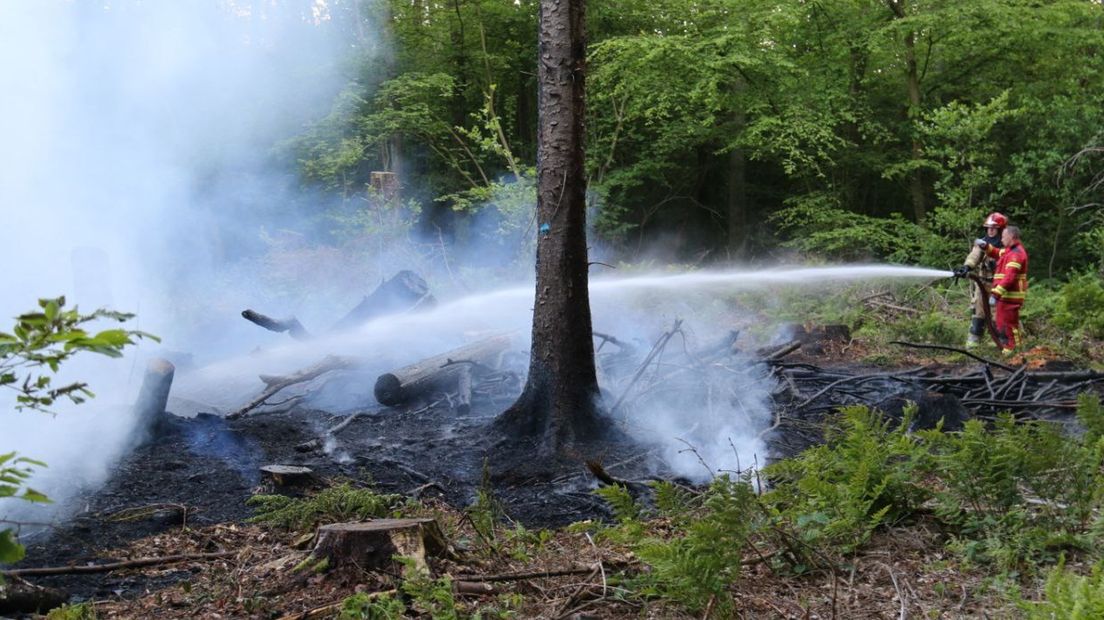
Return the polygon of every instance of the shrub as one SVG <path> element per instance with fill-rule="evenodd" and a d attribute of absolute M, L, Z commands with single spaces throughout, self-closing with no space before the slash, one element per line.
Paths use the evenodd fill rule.
<path fill-rule="evenodd" d="M 1089 336 L 1096 338 L 1104 338 L 1104 285 L 1097 274 L 1088 273 L 1075 276 L 1061 288 L 1060 295 L 1053 321 L 1064 329 L 1071 331 L 1080 331 Z"/>

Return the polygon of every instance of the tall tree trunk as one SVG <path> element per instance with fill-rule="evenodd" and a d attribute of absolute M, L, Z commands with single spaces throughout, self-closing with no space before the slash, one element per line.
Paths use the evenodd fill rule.
<path fill-rule="evenodd" d="M 739 259 L 745 256 L 748 237 L 748 212 L 746 166 L 746 154 L 742 147 L 737 146 L 729 153 L 728 170 L 727 231 L 727 241 L 729 257 Z M 733 134 L 738 135 L 742 133 L 746 125 L 746 115 L 743 101 L 739 101 L 736 107 L 733 121 L 735 126 Z M 743 79 L 738 79 L 734 87 L 736 93 L 743 93 L 747 87 Z"/>
<path fill-rule="evenodd" d="M 585 0 L 540 0 L 538 51 L 538 237 L 536 263 L 536 284 L 530 365 L 526 386 L 518 401 L 498 418 L 497 426 L 506 432 L 541 437 L 544 454 L 556 453 L 577 440 L 596 436 L 602 428 L 598 419 L 598 394 L 588 288 L 588 265 L 585 224 L 584 115 L 585 38 Z"/>
<path fill-rule="evenodd" d="M 907 119 L 911 130 L 915 133 L 914 121 L 919 118 L 921 111 L 921 93 L 918 66 L 915 48 L 915 31 L 910 30 L 904 38 L 908 97 Z M 918 223 L 922 222 L 926 214 L 926 196 L 924 188 L 922 170 L 916 169 L 910 174 L 909 189 L 915 219 Z M 905 4 L 906 0 L 885 0 L 896 19 L 902 19 L 906 17 Z M 923 145 L 914 133 L 911 143 L 911 157 L 914 162 L 919 161 L 923 156 Z"/>
<path fill-rule="evenodd" d="M 919 161 L 923 156 L 923 148 L 919 138 L 915 134 L 915 123 L 921 112 L 921 95 L 915 49 L 915 32 L 909 32 L 905 38 L 909 107 L 908 117 L 913 134 L 911 149 L 911 155 L 914 162 Z M 913 170 L 910 180 L 910 191 L 915 219 L 918 223 L 922 223 L 926 215 L 926 197 L 923 182 L 922 170 L 918 168 Z"/>
<path fill-rule="evenodd" d="M 731 258 L 741 258 L 745 256 L 748 237 L 748 206 L 746 186 L 746 157 L 743 149 L 737 148 L 732 150 L 729 156 L 728 231 L 728 249 Z"/>

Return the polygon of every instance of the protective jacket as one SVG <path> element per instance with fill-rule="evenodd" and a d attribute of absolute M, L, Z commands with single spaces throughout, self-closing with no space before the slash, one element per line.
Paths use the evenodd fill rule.
<path fill-rule="evenodd" d="M 986 280 L 992 280 L 996 261 L 986 256 L 986 251 L 975 245 L 970 251 L 963 264 L 973 270 L 982 278 Z M 988 243 L 990 248 L 994 247 L 999 249 L 1003 246 L 999 235 L 995 237 L 985 236 L 980 238 Z"/>
<path fill-rule="evenodd" d="M 1021 243 L 1017 241 L 1007 248 L 999 248 L 992 246 L 986 247 L 986 254 L 990 257 L 997 259 L 991 294 L 999 300 L 1012 305 L 1019 305 L 1024 302 L 1027 290 L 1027 279 L 1028 257 L 1025 249 Z"/>

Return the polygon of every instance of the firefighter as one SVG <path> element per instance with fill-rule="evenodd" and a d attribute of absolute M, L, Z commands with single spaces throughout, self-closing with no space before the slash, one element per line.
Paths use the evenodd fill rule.
<path fill-rule="evenodd" d="M 997 260 L 994 276 L 994 284 L 990 292 L 990 306 L 994 308 L 996 330 L 1001 341 L 1002 353 L 1011 354 L 1022 338 L 1019 316 L 1020 309 L 1025 300 L 1028 285 L 1027 280 L 1028 256 L 1020 238 L 1020 229 L 1015 226 L 1007 226 L 1002 233 L 1002 247 L 997 247 L 979 238 L 975 244 L 985 250 L 987 256 Z"/>
<path fill-rule="evenodd" d="M 996 260 L 987 257 L 984 248 L 975 243 L 965 260 L 963 265 L 954 270 L 954 276 L 963 277 L 976 268 L 979 277 L 988 285 L 992 285 Z M 981 337 L 985 330 L 984 294 L 974 285 L 970 285 L 972 317 L 966 344 L 967 349 L 978 346 Z M 1008 222 L 1007 217 L 997 211 L 988 215 L 984 223 L 986 230 L 986 235 L 978 240 L 998 249 L 1002 247 L 1001 235 Z"/>

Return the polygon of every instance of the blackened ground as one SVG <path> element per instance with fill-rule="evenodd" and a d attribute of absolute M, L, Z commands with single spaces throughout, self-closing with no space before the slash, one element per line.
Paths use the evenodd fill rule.
<path fill-rule="evenodd" d="M 471 505 L 484 477 L 484 462 L 495 464 L 486 472 L 508 517 L 532 527 L 557 526 L 584 519 L 608 518 L 607 508 L 591 491 L 597 486 L 585 469 L 584 458 L 600 458 L 615 476 L 639 479 L 655 469 L 640 457 L 645 449 L 627 444 L 584 447 L 580 453 L 555 459 L 537 460 L 535 445 L 491 435 L 491 422 L 503 405 L 477 401 L 471 413 L 461 417 L 446 405 L 428 408 L 418 404 L 403 409 L 366 410 L 328 442 L 325 431 L 345 418 L 302 407 L 279 413 L 260 413 L 230 422 L 210 414 L 188 419 L 169 415 L 155 437 L 118 463 L 106 486 L 88 492 L 78 500 L 82 509 L 63 526 L 28 540 L 27 558 L 19 567 L 67 565 L 126 559 L 111 554 L 129 541 L 185 527 L 247 519 L 253 512 L 245 500 L 259 492 L 272 492 L 258 470 L 265 464 L 310 466 L 321 479 L 369 483 L 382 492 L 436 494 L 457 508 Z M 186 571 L 167 571 L 155 576 L 117 576 L 113 573 L 37 578 L 36 583 L 64 588 L 83 599 L 136 595 L 158 585 L 187 577 Z"/>

